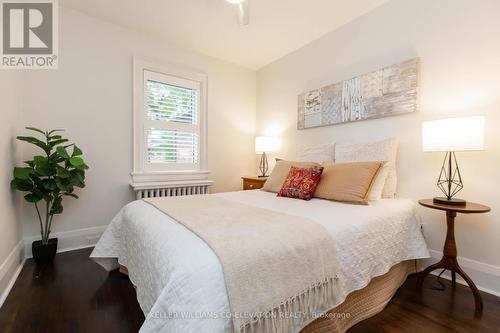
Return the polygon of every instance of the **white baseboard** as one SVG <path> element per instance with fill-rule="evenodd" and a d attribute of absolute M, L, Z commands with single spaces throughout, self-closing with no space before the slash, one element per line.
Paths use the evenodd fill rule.
<path fill-rule="evenodd" d="M 458 257 L 458 261 L 463 270 L 468 274 L 480 290 L 500 297 L 500 267 L 470 259 Z M 433 250 L 429 250 L 431 258 L 423 259 L 423 267 L 425 267 L 440 260 L 442 256 L 442 252 Z M 447 270 L 441 277 L 451 280 L 451 275 Z M 466 285 L 466 282 L 457 275 L 457 282 Z M 431 273 L 437 275 L 442 271 L 440 270 L 436 270 Z"/>
<path fill-rule="evenodd" d="M 97 242 L 106 228 L 108 226 L 101 226 L 97 227 L 94 227 L 63 232 L 55 233 L 51 233 L 50 238 L 58 238 L 58 248 L 57 253 L 65 252 L 73 250 L 85 248 L 94 246 Z M 36 236 L 34 237 L 28 237 L 24 238 L 24 252 L 26 258 L 32 258 L 32 253 L 31 248 L 32 242 L 40 239 L 40 236 Z"/>
<path fill-rule="evenodd" d="M 0 309 L 3 304 L 11 290 L 24 264 L 25 260 L 23 250 L 23 240 L 21 240 L 13 249 L 9 255 L 6 259 L 0 266 Z"/>

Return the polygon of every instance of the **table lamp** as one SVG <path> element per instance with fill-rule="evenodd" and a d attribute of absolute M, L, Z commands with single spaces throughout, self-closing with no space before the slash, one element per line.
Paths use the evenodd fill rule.
<path fill-rule="evenodd" d="M 268 136 L 258 136 L 255 140 L 255 150 L 257 154 L 262 154 L 259 166 L 260 173 L 259 177 L 267 177 L 268 166 L 268 162 L 266 153 L 273 152 L 276 146 L 277 141 L 276 138 Z"/>
<path fill-rule="evenodd" d="M 422 148 L 424 152 L 446 152 L 437 183 L 440 190 L 444 193 L 445 197 L 437 197 L 433 199 L 434 203 L 441 204 L 459 206 L 465 206 L 467 201 L 453 197 L 463 188 L 463 183 L 456 157 L 455 152 L 464 151 L 475 151 L 484 149 L 484 116 L 468 116 L 466 117 L 458 117 L 424 122 L 422 125 Z"/>

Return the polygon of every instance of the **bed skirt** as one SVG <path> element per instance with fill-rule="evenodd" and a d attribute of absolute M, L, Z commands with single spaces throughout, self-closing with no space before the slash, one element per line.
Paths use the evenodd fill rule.
<path fill-rule="evenodd" d="M 408 260 L 393 266 L 386 274 L 373 278 L 365 288 L 350 293 L 342 304 L 331 310 L 323 317 L 317 319 L 304 328 L 300 333 L 343 333 L 356 324 L 381 312 L 389 302 L 399 288 L 406 280 L 409 274 L 417 272 L 419 265 L 418 260 Z"/>
<path fill-rule="evenodd" d="M 367 286 L 362 289 L 353 292 L 349 294 L 343 303 L 331 310 L 324 316 L 315 320 L 299 332 L 301 333 L 343 333 L 356 324 L 381 312 L 389 302 L 399 288 L 406 280 L 409 274 L 419 271 L 419 260 L 407 260 L 393 266 L 386 274 L 373 278 Z M 124 266 L 120 265 L 119 272 L 128 276 L 128 269 Z"/>

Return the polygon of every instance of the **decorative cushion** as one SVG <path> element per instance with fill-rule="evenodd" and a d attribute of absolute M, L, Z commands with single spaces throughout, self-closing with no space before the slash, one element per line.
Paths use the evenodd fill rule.
<path fill-rule="evenodd" d="M 374 179 L 367 198 L 368 201 L 374 201 L 382 199 L 382 195 L 388 175 L 390 170 L 389 166 L 387 162 L 384 162 Z"/>
<path fill-rule="evenodd" d="M 388 174 L 382 194 L 382 198 L 395 198 L 397 183 L 396 162 L 396 158 L 398 146 L 398 140 L 394 138 L 390 138 L 382 141 L 358 144 L 336 143 L 335 150 L 335 163 L 345 163 L 369 161 L 387 161 L 389 169 Z"/>
<path fill-rule="evenodd" d="M 297 157 L 297 161 L 302 161 L 322 163 L 325 162 L 334 162 L 334 143 L 328 143 L 326 144 L 308 145 L 304 145 L 299 147 L 299 151 Z"/>
<path fill-rule="evenodd" d="M 367 204 L 368 200 L 368 194 L 373 181 L 379 170 L 383 166 L 384 162 L 360 162 L 356 163 L 347 163 L 341 164 L 323 163 L 324 170 L 320 182 L 317 187 L 314 197 L 337 201 L 363 204 Z"/>
<path fill-rule="evenodd" d="M 317 166 L 320 166 L 320 164 L 312 162 L 296 162 L 277 159 L 274 167 L 263 187 L 262 190 L 275 193 L 279 192 L 292 166 L 300 168 L 309 168 Z"/>
<path fill-rule="evenodd" d="M 317 186 L 320 180 L 323 169 L 323 167 L 302 168 L 294 167 L 292 166 L 284 182 L 282 187 L 278 193 L 278 196 L 285 197 L 296 198 L 304 200 L 310 200 L 313 196 Z"/>

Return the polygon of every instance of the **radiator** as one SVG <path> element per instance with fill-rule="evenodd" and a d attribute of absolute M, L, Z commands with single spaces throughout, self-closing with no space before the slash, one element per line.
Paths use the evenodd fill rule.
<path fill-rule="evenodd" d="M 164 197 L 177 196 L 190 195 L 209 194 L 209 186 L 212 184 L 197 184 L 195 185 L 187 184 L 185 185 L 163 185 L 153 186 L 145 188 L 141 186 L 140 188 L 135 188 L 136 196 L 137 200 L 144 198 Z"/>

